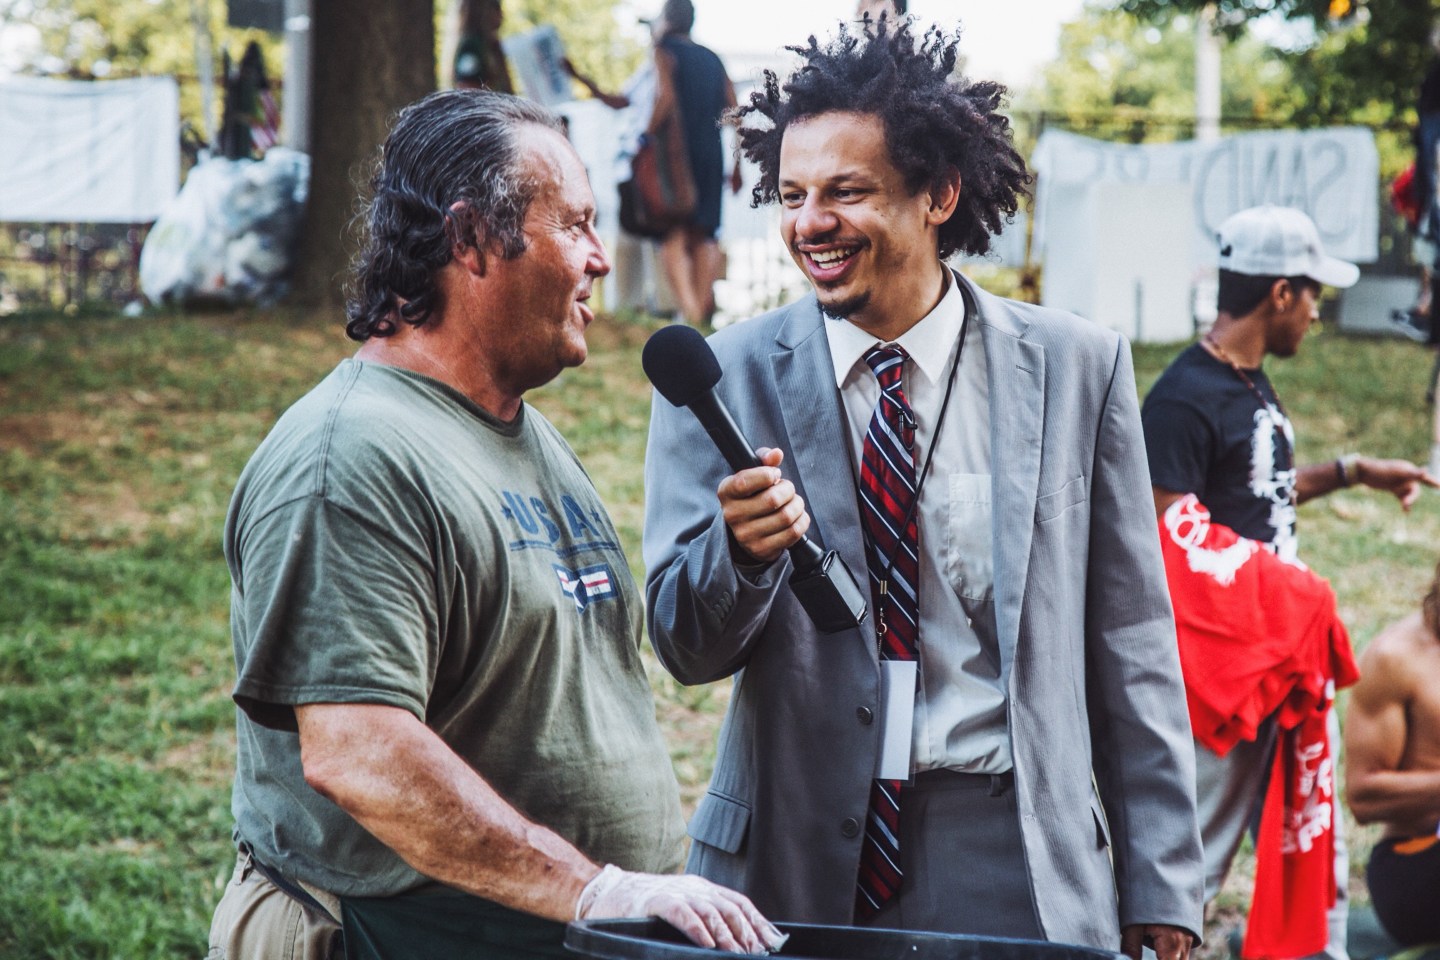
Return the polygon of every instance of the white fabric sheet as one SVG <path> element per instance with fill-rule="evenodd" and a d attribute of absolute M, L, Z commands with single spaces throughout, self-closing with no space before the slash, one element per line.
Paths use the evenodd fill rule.
<path fill-rule="evenodd" d="M 143 223 L 153 221 L 179 188 L 179 121 L 178 88 L 174 78 L 158 77 L 89 82 L 28 78 L 0 78 L 0 222 Z"/>
<path fill-rule="evenodd" d="M 1190 186 L 1194 212 L 1194 243 L 1191 256 L 1194 266 L 1214 268 L 1217 258 L 1216 229 L 1232 212 L 1265 203 L 1301 208 L 1316 222 L 1327 254 L 1364 264 L 1378 258 L 1379 164 L 1373 131 L 1356 126 L 1309 130 L 1287 130 L 1241 133 L 1212 142 L 1129 145 L 1098 141 L 1062 131 L 1047 130 L 1038 142 L 1030 164 L 1039 176 L 1033 249 L 1039 256 L 1050 232 L 1048 220 L 1057 206 L 1047 203 L 1056 187 L 1099 182 L 1130 184 L 1180 183 Z"/>

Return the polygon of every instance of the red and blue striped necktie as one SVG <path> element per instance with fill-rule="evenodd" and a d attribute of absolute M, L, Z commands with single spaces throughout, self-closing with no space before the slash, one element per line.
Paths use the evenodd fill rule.
<path fill-rule="evenodd" d="M 918 660 L 918 518 L 914 506 L 917 478 L 914 456 L 915 419 L 901 383 L 906 352 L 898 346 L 874 347 L 864 358 L 878 379 L 881 393 L 864 440 L 860 476 L 861 510 L 881 660 Z M 899 859 L 899 801 L 903 781 L 877 779 L 873 781 L 857 884 L 856 916 L 859 921 L 870 920 L 898 891 L 902 877 Z"/>

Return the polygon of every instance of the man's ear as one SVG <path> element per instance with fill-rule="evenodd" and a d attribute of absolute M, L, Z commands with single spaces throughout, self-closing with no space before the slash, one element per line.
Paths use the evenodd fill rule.
<path fill-rule="evenodd" d="M 478 277 L 483 277 L 487 271 L 486 255 L 480 244 L 464 201 L 456 201 L 446 213 L 446 226 L 447 238 L 451 245 L 452 259 L 470 273 Z"/>
<path fill-rule="evenodd" d="M 1287 278 L 1280 278 L 1275 281 L 1270 289 L 1269 298 L 1271 306 L 1278 311 L 1283 311 L 1289 306 L 1296 294 L 1296 290 Z"/>
<path fill-rule="evenodd" d="M 929 205 L 927 209 L 927 224 L 938 226 L 948 221 L 953 214 L 958 203 L 962 182 L 960 172 L 952 168 L 942 176 L 936 179 L 929 188 Z"/>
<path fill-rule="evenodd" d="M 457 243 L 452 249 L 452 259 L 469 273 L 477 277 L 484 277 L 486 273 L 486 255 L 478 246 L 472 243 L 463 245 Z"/>

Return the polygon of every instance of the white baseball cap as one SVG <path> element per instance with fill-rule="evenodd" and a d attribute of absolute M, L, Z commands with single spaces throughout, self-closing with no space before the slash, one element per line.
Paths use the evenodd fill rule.
<path fill-rule="evenodd" d="M 1268 205 L 1241 210 L 1223 222 L 1217 233 L 1220 268 L 1244 275 L 1283 277 L 1306 277 L 1328 286 L 1343 288 L 1352 286 L 1359 278 L 1359 269 L 1355 264 L 1326 255 L 1321 246 L 1318 230 L 1310 217 L 1298 209 Z"/>

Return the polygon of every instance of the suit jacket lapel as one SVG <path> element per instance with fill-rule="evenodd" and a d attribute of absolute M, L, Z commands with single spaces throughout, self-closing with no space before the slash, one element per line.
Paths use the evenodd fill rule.
<path fill-rule="evenodd" d="M 1022 604 L 1026 586 L 1038 490 L 1044 417 L 1044 348 L 1024 338 L 1029 325 L 1000 300 L 969 284 L 977 303 L 982 338 L 985 346 L 990 396 L 994 597 L 1002 676 L 1007 684 L 1019 636 Z"/>
<path fill-rule="evenodd" d="M 814 523 L 808 536 L 824 548 L 837 550 L 862 588 L 868 592 L 867 565 L 857 503 L 850 441 L 823 325 L 824 321 L 812 294 L 794 305 L 777 337 L 777 349 L 771 359 L 779 410 L 790 445 L 781 470 L 795 481 Z M 879 657 L 870 640 L 873 612 L 859 632 L 874 659 Z"/>

